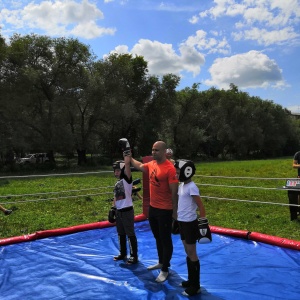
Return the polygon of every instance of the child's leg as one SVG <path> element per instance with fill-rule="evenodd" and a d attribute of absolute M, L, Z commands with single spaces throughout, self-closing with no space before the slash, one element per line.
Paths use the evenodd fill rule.
<path fill-rule="evenodd" d="M 192 261 L 197 261 L 198 259 L 198 257 L 196 249 L 196 244 L 187 244 L 184 239 L 183 242 L 182 240 L 185 250 L 185 251 L 187 255 L 190 259 Z"/>
<path fill-rule="evenodd" d="M 127 262 L 129 263 L 127 264 L 133 264 L 138 262 L 138 256 L 137 251 L 138 253 L 137 239 L 135 235 L 134 236 L 130 236 L 128 237 L 129 241 L 130 251 L 130 256 Z"/>
<path fill-rule="evenodd" d="M 118 236 L 119 246 L 120 252 L 118 256 L 114 256 L 114 260 L 122 260 L 126 258 L 127 254 L 127 239 L 122 220 L 122 212 L 117 211 L 116 214 L 116 225 Z"/>
<path fill-rule="evenodd" d="M 200 263 L 196 250 L 196 244 L 187 244 L 184 240 L 183 242 L 184 246 L 187 256 L 188 279 L 189 280 L 182 283 L 183 288 L 184 287 L 188 287 L 187 288 L 184 292 L 184 294 L 190 296 L 198 294 L 200 291 Z"/>
<path fill-rule="evenodd" d="M 127 255 L 126 236 L 127 235 L 118 235 L 119 245 L 120 252 L 118 256 L 114 256 L 114 260 L 121 260 L 125 259 Z"/>

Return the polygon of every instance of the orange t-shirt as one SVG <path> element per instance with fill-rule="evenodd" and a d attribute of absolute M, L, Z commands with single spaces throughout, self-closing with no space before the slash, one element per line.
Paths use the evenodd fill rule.
<path fill-rule="evenodd" d="M 178 183 L 178 180 L 176 176 L 176 170 L 173 164 L 168 160 L 167 160 L 161 164 L 156 164 L 158 163 L 154 160 L 144 164 L 144 167 L 148 170 L 149 174 L 150 196 L 150 205 L 153 207 L 163 209 L 173 209 L 172 200 L 172 194 L 170 189 L 169 184 L 174 183 Z"/>

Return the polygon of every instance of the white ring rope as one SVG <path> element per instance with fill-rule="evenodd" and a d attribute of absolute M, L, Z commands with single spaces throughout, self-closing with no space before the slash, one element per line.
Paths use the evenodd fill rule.
<path fill-rule="evenodd" d="M 0 179 L 20 179 L 25 178 L 46 177 L 67 176 L 96 174 L 107 173 L 111 173 L 114 171 L 97 171 L 95 172 L 73 173 L 52 174 L 34 175 L 11 176 L 0 177 Z M 65 196 L 53 198 L 39 199 L 25 200 L 4 202 L 0 203 L 4 205 L 9 204 L 25 203 L 30 202 L 36 202 L 40 201 L 53 200 L 71 198 L 75 198 L 93 196 L 101 195 L 106 194 L 112 194 L 112 192 L 104 192 L 106 193 L 90 194 L 83 195 L 69 196 Z M 30 194 L 19 194 L 15 195 L 9 194 L 11 195 L 0 196 L 0 200 L 2 198 L 15 197 L 34 196 L 52 194 L 56 194 L 72 192 L 77 192 L 89 190 L 96 190 L 102 188 L 112 188 L 115 186 L 108 186 L 106 187 L 90 188 L 86 189 L 74 190 L 55 192 L 49 192 Z"/>
<path fill-rule="evenodd" d="M 111 194 L 111 192 L 105 192 L 107 193 L 90 194 L 83 195 L 67 196 L 58 197 L 54 198 L 36 199 L 29 200 L 25 200 L 10 202 L 5 202 L 5 204 L 13 204 L 20 203 L 35 202 L 51 200 L 65 199 L 76 198 L 92 196 L 96 196 L 106 194 Z"/>
<path fill-rule="evenodd" d="M 99 171 L 95 172 L 73 173 L 56 174 L 34 175 L 12 176 L 0 177 L 0 179 L 13 179 L 41 177 L 66 176 L 97 174 L 106 173 L 112 173 L 112 171 Z M 112 192 L 105 192 L 103 193 L 91 194 L 68 196 L 64 196 L 53 198 L 37 199 L 27 200 L 13 201 L 9 202 L 1 203 L 0 204 L 13 204 L 20 203 L 35 202 L 51 200 L 65 199 L 94 196 L 97 196 L 105 194 L 112 194 Z M 56 192 L 49 192 L 30 194 L 26 194 L 10 195 L 0 196 L 0 198 L 32 196 L 44 195 L 51 194 L 69 193 L 90 190 L 95 190 L 103 188 L 113 188 L 113 186 L 106 186 L 108 187 L 89 188 L 85 189 L 64 191 Z M 241 202 L 265 204 L 285 206 L 293 206 L 300 207 L 300 205 L 292 204 L 278 203 L 261 201 L 236 199 L 215 197 L 211 196 L 200 196 L 203 198 L 233 201 Z M 196 177 L 216 178 L 231 179 L 241 179 L 264 180 L 281 180 L 296 179 L 294 178 L 270 178 L 248 177 L 237 177 L 221 176 L 199 175 L 193 175 Z M 277 188 L 252 187 L 242 186 L 218 185 L 214 184 L 201 184 L 197 183 L 197 185 L 204 186 L 211 186 L 233 188 L 258 189 L 267 190 L 280 190 Z"/>
<path fill-rule="evenodd" d="M 11 176 L 4 176 L 0 177 L 0 179 L 15 179 L 26 178 L 43 177 L 47 177 L 64 176 L 84 175 L 95 174 L 107 173 L 111 173 L 114 171 L 96 171 L 94 172 L 75 173 L 69 173 L 55 174 L 51 174 L 33 175 L 29 175 Z"/>
<path fill-rule="evenodd" d="M 268 178 L 252 177 L 234 177 L 224 176 L 204 175 L 195 175 L 193 176 L 199 177 L 216 178 L 233 179 L 245 179 L 262 180 L 284 180 L 295 179 L 295 177 L 291 178 Z"/>
<path fill-rule="evenodd" d="M 239 201 L 238 202 L 256 203 L 263 204 L 277 205 L 284 206 L 291 206 L 300 207 L 300 205 L 294 204 L 277 203 L 271 202 L 267 202 L 252 200 L 243 200 L 239 199 L 223 198 L 218 197 L 204 196 L 201 195 L 201 198 L 209 198 L 220 200 Z"/>
<path fill-rule="evenodd" d="M 31 196 L 42 195 L 53 194 L 68 193 L 84 191 L 90 190 L 94 190 L 110 188 L 114 188 L 114 186 L 107 186 L 107 187 L 89 188 L 85 189 L 73 190 L 64 191 L 54 192 L 47 192 L 31 194 L 9 194 L 4 196 L 0 196 L 0 198 L 17 197 Z"/>
<path fill-rule="evenodd" d="M 208 184 L 198 184 L 197 182 L 197 185 L 202 186 L 213 186 L 220 187 L 237 188 L 254 189 L 271 190 L 278 190 L 278 188 L 270 188 L 258 187 L 254 187 L 240 186 L 236 186 L 224 185 Z"/>

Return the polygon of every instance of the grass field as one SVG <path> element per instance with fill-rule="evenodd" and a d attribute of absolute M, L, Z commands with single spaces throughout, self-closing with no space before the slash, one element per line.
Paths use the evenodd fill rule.
<path fill-rule="evenodd" d="M 300 221 L 290 221 L 289 207 L 283 205 L 288 203 L 287 192 L 276 188 L 284 186 L 286 178 L 296 177 L 296 170 L 292 169 L 292 157 L 269 160 L 264 160 L 197 163 L 197 170 L 194 180 L 200 188 L 209 221 L 211 225 L 263 233 L 300 241 Z M 115 179 L 111 171 L 94 170 L 91 174 L 55 176 L 25 177 L 7 177 L 3 175 L 0 179 L 0 203 L 7 208 L 13 209 L 13 213 L 8 216 L 0 213 L 0 238 L 16 236 L 33 233 L 42 230 L 60 228 L 106 220 L 108 211 L 111 206 L 112 191 Z M 142 210 L 142 200 L 134 200 L 135 214 L 140 214 Z M 142 174 L 138 172 L 133 172 L 133 179 L 142 178 Z"/>

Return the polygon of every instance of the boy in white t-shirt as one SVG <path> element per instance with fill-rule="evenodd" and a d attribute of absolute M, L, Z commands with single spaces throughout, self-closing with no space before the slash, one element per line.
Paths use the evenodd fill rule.
<path fill-rule="evenodd" d="M 181 283 L 181 286 L 186 288 L 182 295 L 191 296 L 200 293 L 200 263 L 196 249 L 196 242 L 202 237 L 198 226 L 197 207 L 199 210 L 201 220 L 207 220 L 205 216 L 206 215 L 204 206 L 200 197 L 200 193 L 198 188 L 191 178 L 195 173 L 196 169 L 193 161 L 181 159 L 182 160 L 176 160 L 175 165 L 177 176 L 180 182 L 178 189 L 178 203 L 177 218 L 180 236 L 187 256 L 186 260 L 188 272 L 188 280 Z"/>
<path fill-rule="evenodd" d="M 130 256 L 127 260 L 127 264 L 134 264 L 138 262 L 137 245 L 137 239 L 135 234 L 134 223 L 134 213 L 132 197 L 132 186 L 133 184 L 130 165 L 130 156 L 124 156 L 124 161 L 116 161 L 113 165 L 114 175 L 118 180 L 115 185 L 114 190 L 114 197 L 113 204 L 116 210 L 116 224 L 118 236 L 119 241 L 120 251 L 119 255 L 113 257 L 115 261 L 120 260 L 125 260 L 127 257 L 127 246 L 126 235 L 128 238 L 129 245 L 130 251 Z"/>

